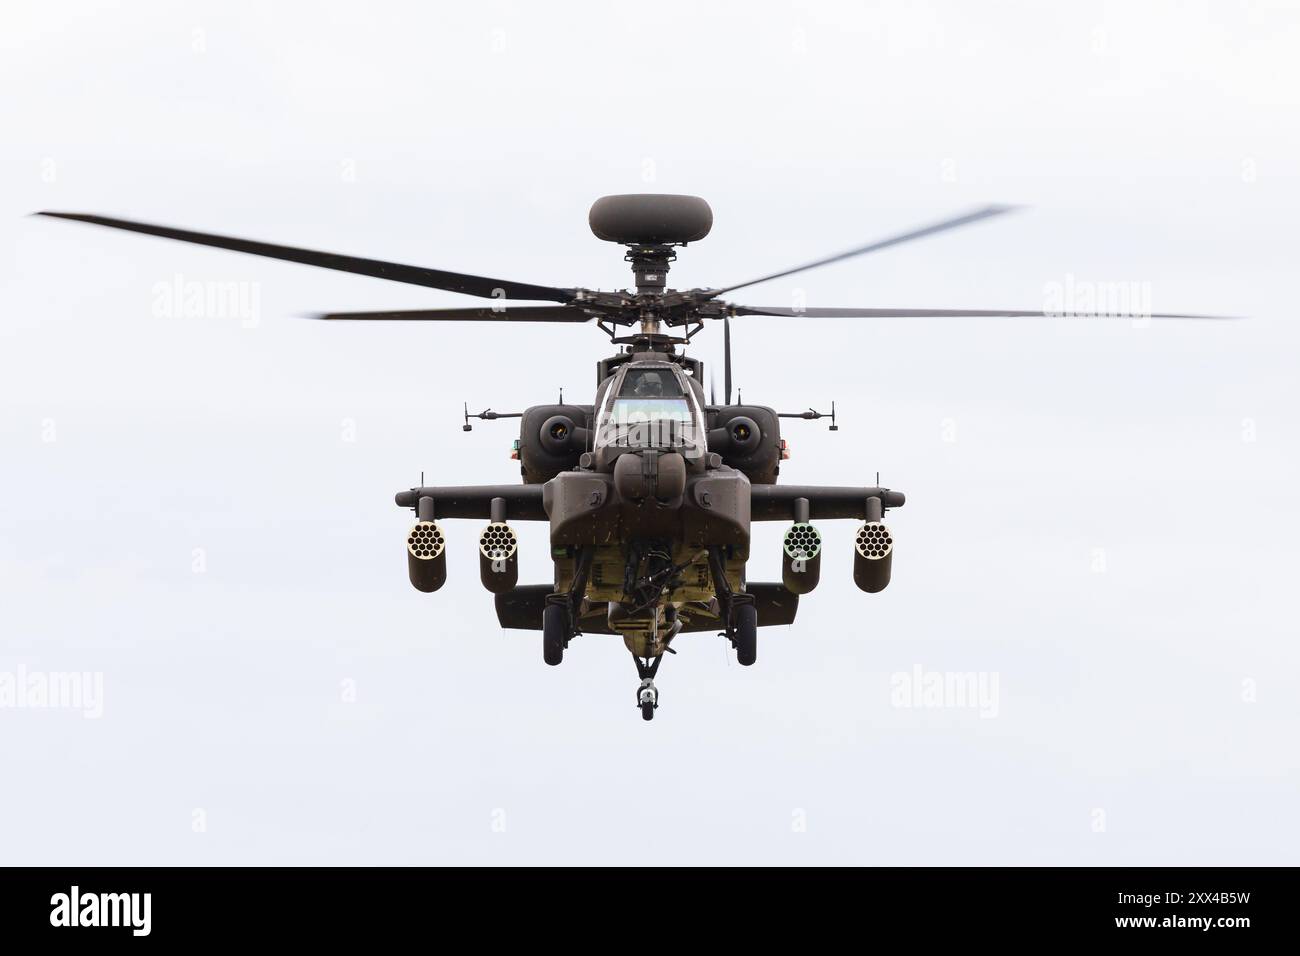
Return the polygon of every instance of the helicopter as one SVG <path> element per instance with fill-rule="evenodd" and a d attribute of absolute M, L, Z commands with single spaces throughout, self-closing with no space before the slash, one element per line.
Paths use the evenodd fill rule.
<path fill-rule="evenodd" d="M 789 308 L 732 304 L 722 296 L 756 285 L 1001 216 L 1017 207 L 991 205 L 787 269 L 719 288 L 669 289 L 666 278 L 679 250 L 709 235 L 713 209 L 699 196 L 630 193 L 599 198 L 589 210 L 589 226 L 597 238 L 624 247 L 636 288 L 612 291 L 544 286 L 330 253 L 89 214 L 42 211 L 49 216 L 491 299 L 491 307 L 318 314 L 325 321 L 452 321 L 594 323 L 619 350 L 596 363 L 596 386 L 592 404 L 541 404 L 517 412 L 463 411 L 465 431 L 477 420 L 520 419 L 514 449 L 522 481 L 495 485 L 410 487 L 395 494 L 396 505 L 416 515 L 405 539 L 409 583 L 423 593 L 437 592 L 447 578 L 447 540 L 439 521 L 459 519 L 486 521 L 478 541 L 480 577 L 503 628 L 540 632 L 544 663 L 560 666 L 574 639 L 585 634 L 621 637 L 637 668 L 636 705 L 647 722 L 659 707 L 658 669 L 684 633 L 713 632 L 727 639 L 741 666 L 756 664 L 758 628 L 793 624 L 801 597 L 818 587 L 823 539 L 813 521 L 854 520 L 853 582 L 865 593 L 880 593 L 890 584 L 895 540 L 884 516 L 906 502 L 903 492 L 876 485 L 813 486 L 779 484 L 780 465 L 788 456 L 780 419 L 829 420 L 836 431 L 835 410 L 781 413 L 768 406 L 732 402 L 731 319 L 746 316 L 804 318 L 947 317 L 1054 317 L 1045 311 L 902 308 Z M 548 521 L 553 580 L 543 584 L 519 584 L 519 539 L 513 522 Z M 755 521 L 785 522 L 780 582 L 754 582 L 746 576 Z M 723 402 L 704 390 L 705 363 L 683 350 L 713 320 L 723 324 Z M 1070 312 L 1075 317 L 1194 319 L 1219 316 Z"/>

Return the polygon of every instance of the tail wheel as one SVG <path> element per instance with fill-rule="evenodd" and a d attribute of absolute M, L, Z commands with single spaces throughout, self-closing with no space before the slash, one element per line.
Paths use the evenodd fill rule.
<path fill-rule="evenodd" d="M 648 721 L 652 720 L 654 716 L 655 706 L 653 702 L 647 701 L 640 704 L 642 719 Z"/>
<path fill-rule="evenodd" d="M 565 644 L 569 635 L 569 623 L 567 609 L 557 604 L 551 604 L 545 607 L 543 615 L 543 647 L 545 663 L 552 666 L 559 665 L 563 660 Z"/>
<path fill-rule="evenodd" d="M 735 628 L 734 641 L 737 653 L 738 662 L 744 666 L 751 666 L 756 662 L 757 640 L 757 612 L 755 606 L 747 603 L 738 606 L 735 610 Z"/>

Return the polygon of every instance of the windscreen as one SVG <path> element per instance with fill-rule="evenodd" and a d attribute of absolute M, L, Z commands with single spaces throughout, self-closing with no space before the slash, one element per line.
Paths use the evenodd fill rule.
<path fill-rule="evenodd" d="M 603 411 L 595 442 L 597 448 L 611 445 L 635 448 L 679 448 L 687 452 L 704 451 L 703 431 L 699 424 L 698 411 L 672 369 L 639 369 L 634 367 L 627 370 L 617 394 Z"/>

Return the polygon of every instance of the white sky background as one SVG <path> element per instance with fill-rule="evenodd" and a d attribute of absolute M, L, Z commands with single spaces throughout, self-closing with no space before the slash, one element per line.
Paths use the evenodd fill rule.
<path fill-rule="evenodd" d="M 255 863 L 1300 863 L 1297 626 L 1296 229 L 1300 206 L 1300 12 L 1292 3 L 571 4 L 559 15 L 532 4 L 7 4 L 0 20 L 0 448 L 0 670 L 103 671 L 103 719 L 64 710 L 0 710 L 0 862 L 30 864 Z M 575 640 L 562 668 L 543 666 L 539 635 L 501 631 L 475 573 L 477 522 L 450 522 L 449 584 L 431 597 L 407 584 L 397 490 L 416 484 L 514 481 L 509 421 L 460 431 L 460 402 L 512 411 L 565 394 L 588 402 L 604 340 L 586 327 L 318 325 L 301 312 L 476 304 L 466 297 L 24 215 L 38 209 L 89 211 L 544 284 L 624 287 L 631 277 L 618 249 L 590 236 L 585 210 L 598 195 L 642 190 L 703 194 L 716 212 L 712 236 L 682 251 L 670 277 L 677 288 L 733 283 L 993 201 L 1027 204 L 1017 215 L 735 294 L 741 303 L 830 305 L 1041 308 L 1050 282 L 1149 282 L 1154 310 L 1247 314 L 1247 322 L 1163 324 L 1034 320 L 736 320 L 736 377 L 746 399 L 792 411 L 837 400 L 842 430 L 792 422 L 785 480 L 900 487 L 894 584 L 871 596 L 851 584 L 851 522 L 827 522 L 822 580 L 793 627 L 760 631 L 759 665 L 741 669 L 714 635 L 685 635 L 659 675 L 663 707 L 649 725 L 634 710 L 635 671 L 619 640 Z M 892 707 L 890 675 L 915 668 L 997 673 L 999 712 Z M 261 318 L 154 316 L 154 286 L 179 274 L 187 281 L 257 283 Z M 777 579 L 780 524 L 758 526 L 750 579 Z M 525 526 L 522 580 L 547 581 L 545 526 Z M 703 358 L 720 355 L 720 328 L 696 339 Z"/>

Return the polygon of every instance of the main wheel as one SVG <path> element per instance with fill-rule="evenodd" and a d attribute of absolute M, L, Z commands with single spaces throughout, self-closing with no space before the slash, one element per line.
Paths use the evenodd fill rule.
<path fill-rule="evenodd" d="M 569 616 L 566 608 L 557 604 L 550 604 L 545 607 L 543 615 L 543 647 L 545 663 L 552 666 L 559 665 L 563 659 L 565 643 L 569 635 Z"/>
<path fill-rule="evenodd" d="M 757 638 L 757 613 L 754 604 L 742 604 L 735 609 L 735 631 L 734 638 L 738 662 L 744 666 L 751 666 L 756 662 Z"/>
<path fill-rule="evenodd" d="M 652 720 L 654 716 L 655 705 L 652 701 L 647 701 L 640 704 L 642 719 L 648 721 Z"/>

